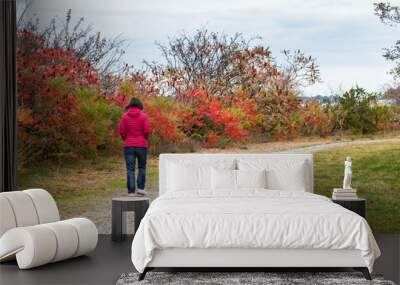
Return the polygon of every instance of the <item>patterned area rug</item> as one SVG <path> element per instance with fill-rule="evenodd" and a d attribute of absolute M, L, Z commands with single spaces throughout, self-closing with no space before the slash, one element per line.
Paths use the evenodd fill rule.
<path fill-rule="evenodd" d="M 330 285 L 356 285 L 360 284 L 377 285 L 396 285 L 392 281 L 384 280 L 382 276 L 377 275 L 373 275 L 373 281 L 366 280 L 360 272 L 320 272 L 316 273 L 306 272 L 281 272 L 277 273 L 271 272 L 185 272 L 148 272 L 144 280 L 138 281 L 139 273 L 134 273 L 122 274 L 117 283 L 117 285 L 155 284 L 160 285 L 168 284 L 177 285 L 193 284 L 234 285 L 258 284 L 275 285 L 321 284 Z"/>

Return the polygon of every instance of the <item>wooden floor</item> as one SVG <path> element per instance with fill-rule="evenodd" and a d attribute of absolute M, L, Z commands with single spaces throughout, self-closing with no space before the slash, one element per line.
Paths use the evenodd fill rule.
<path fill-rule="evenodd" d="M 87 256 L 80 257 L 28 270 L 19 270 L 15 262 L 9 262 L 0 265 L 0 285 L 23 284 L 115 284 L 119 277 L 122 273 L 135 271 L 130 258 L 130 251 L 132 236 L 123 242 L 119 243 L 112 242 L 109 235 L 100 235 L 97 248 L 94 252 Z M 375 265 L 374 272 L 383 274 L 385 278 L 393 281 L 396 283 L 400 283 L 400 235 L 375 235 L 382 252 L 382 256 L 376 261 Z"/>

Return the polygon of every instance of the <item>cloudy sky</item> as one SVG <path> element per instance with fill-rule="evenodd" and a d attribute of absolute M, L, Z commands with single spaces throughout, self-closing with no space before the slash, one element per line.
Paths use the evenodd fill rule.
<path fill-rule="evenodd" d="M 262 44 L 270 47 L 275 57 L 279 60 L 279 54 L 284 49 L 300 49 L 316 58 L 320 66 L 323 83 L 306 88 L 304 92 L 308 95 L 322 94 L 327 95 L 340 89 L 346 89 L 357 84 L 373 91 L 381 90 L 384 84 L 392 82 L 388 72 L 393 65 L 382 58 L 382 48 L 390 46 L 397 40 L 398 28 L 383 25 L 373 13 L 373 1 L 365 0 L 283 0 L 277 1 L 269 0 L 100 0 L 33 0 L 28 16 L 39 18 L 42 24 L 48 23 L 53 16 L 62 17 L 67 9 L 71 8 L 75 18 L 84 17 L 87 24 L 92 24 L 95 29 L 107 35 L 122 35 L 129 43 L 124 61 L 141 67 L 143 60 L 161 60 L 159 52 L 154 44 L 155 41 L 163 42 L 182 31 L 190 33 L 199 28 L 206 28 L 212 31 L 230 33 L 240 32 L 247 38 L 262 36 Z"/>

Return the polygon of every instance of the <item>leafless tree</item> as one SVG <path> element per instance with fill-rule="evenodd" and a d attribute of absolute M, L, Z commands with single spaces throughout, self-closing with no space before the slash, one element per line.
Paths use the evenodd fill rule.
<path fill-rule="evenodd" d="M 223 96 L 231 95 L 236 88 L 245 88 L 253 95 L 262 90 L 278 86 L 272 82 L 279 82 L 284 84 L 285 88 L 292 88 L 314 83 L 320 80 L 319 70 L 314 58 L 308 57 L 300 51 L 291 52 L 286 50 L 283 52 L 287 61 L 281 65 L 277 65 L 268 47 L 260 45 L 261 37 L 256 37 L 246 40 L 239 32 L 231 36 L 223 33 L 211 32 L 205 29 L 199 29 L 192 36 L 184 32 L 174 38 L 170 38 L 167 44 L 156 43 L 162 54 L 165 63 L 153 62 L 144 62 L 151 73 L 161 81 L 165 80 L 170 87 L 177 93 L 190 87 L 204 88 L 216 95 Z"/>
<path fill-rule="evenodd" d="M 400 106 L 400 86 L 396 86 L 398 87 L 391 87 L 387 90 L 384 92 L 383 97 L 385 99 L 391 100 L 398 106 Z"/>
<path fill-rule="evenodd" d="M 400 22 L 400 6 L 393 6 L 388 2 L 379 2 L 374 4 L 374 9 L 375 13 L 380 19 L 383 23 L 392 26 L 392 27 L 398 25 Z M 390 61 L 392 61 L 397 65 L 391 70 L 391 74 L 394 76 L 395 80 L 400 80 L 400 39 L 394 45 L 388 48 L 384 48 L 383 57 Z"/>
<path fill-rule="evenodd" d="M 283 53 L 285 57 L 285 63 L 279 67 L 289 83 L 289 87 L 294 88 L 301 86 L 303 87 L 308 85 L 312 85 L 316 83 L 321 81 L 319 67 L 316 63 L 316 59 L 311 56 L 304 55 L 306 54 L 300 50 L 296 50 L 293 52 L 289 50 L 284 50 Z"/>
<path fill-rule="evenodd" d="M 126 40 L 119 35 L 112 37 L 105 37 L 99 32 L 95 32 L 92 25 L 85 25 L 85 21 L 83 17 L 79 18 L 74 24 L 72 20 L 72 9 L 67 10 L 65 18 L 54 17 L 48 25 L 43 28 L 40 26 L 39 19 L 26 19 L 26 12 L 30 7 L 32 1 L 26 1 L 24 4 L 19 6 L 18 16 L 18 29 L 31 32 L 42 38 L 47 46 L 55 48 L 60 48 L 66 50 L 73 50 L 78 58 L 87 60 L 92 66 L 98 70 L 101 80 L 108 89 L 113 87 L 113 81 L 128 67 L 121 63 L 121 59 L 125 52 L 127 45 Z"/>

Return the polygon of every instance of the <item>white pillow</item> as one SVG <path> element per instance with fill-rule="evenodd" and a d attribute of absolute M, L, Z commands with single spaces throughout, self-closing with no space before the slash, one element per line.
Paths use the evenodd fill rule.
<path fill-rule="evenodd" d="M 238 170 L 236 171 L 237 179 L 237 186 L 239 189 L 242 188 L 267 188 L 267 173 L 266 169 L 261 169 L 263 170 Z"/>
<path fill-rule="evenodd" d="M 212 168 L 211 171 L 211 182 L 212 186 L 211 187 L 214 192 L 221 191 L 233 191 L 237 189 L 236 174 L 236 170 L 228 169 L 222 169 Z"/>
<path fill-rule="evenodd" d="M 274 190 L 302 191 L 304 192 L 308 187 L 309 183 L 307 174 L 309 170 L 308 165 L 305 161 L 301 161 L 277 159 L 276 160 L 270 159 L 240 159 L 238 162 L 238 170 L 258 170 L 267 169 L 267 188 Z"/>
<path fill-rule="evenodd" d="M 211 191 L 211 167 L 218 169 L 235 169 L 236 165 L 236 159 L 205 159 L 194 161 L 190 159 L 175 159 L 167 162 L 166 167 L 167 176 L 166 183 L 166 190 L 172 192 L 181 191 L 202 190 Z"/>
<path fill-rule="evenodd" d="M 303 160 L 303 162 L 290 163 L 284 164 L 269 170 L 267 173 L 268 189 L 286 190 L 295 191 L 300 191 L 305 192 L 307 188 L 307 177 L 306 175 L 307 171 L 306 164 Z"/>
<path fill-rule="evenodd" d="M 170 162 L 168 165 L 168 178 L 167 182 L 169 191 L 181 191 L 190 190 L 211 189 L 211 179 L 210 177 L 211 167 L 204 166 L 192 165 L 179 164 Z"/>

